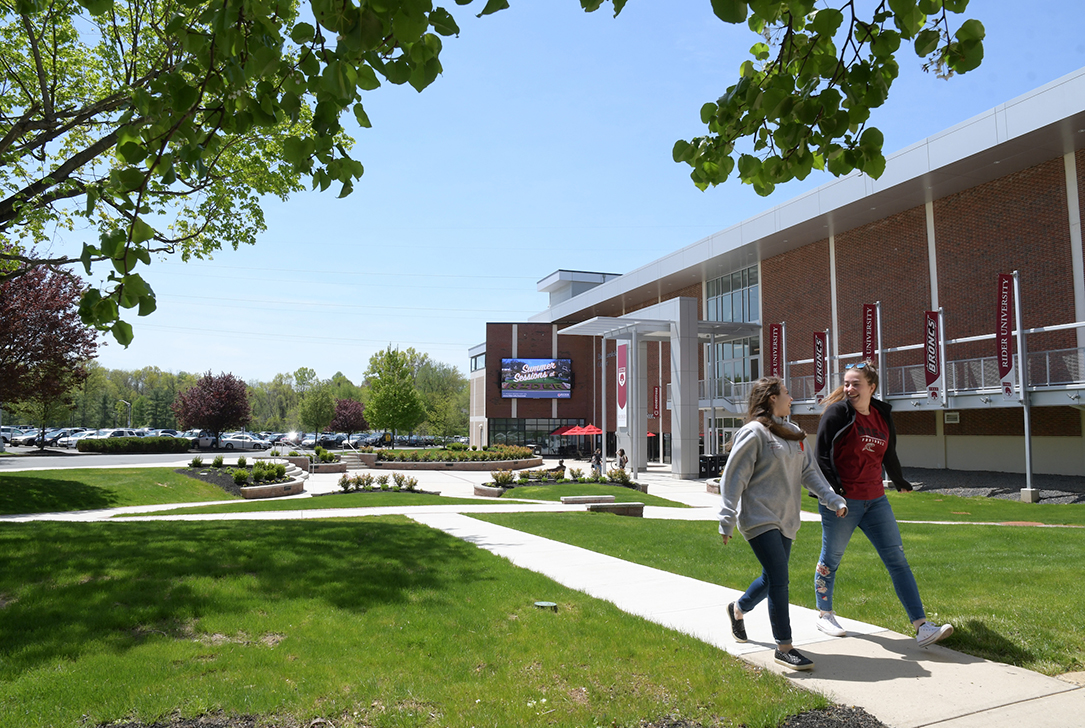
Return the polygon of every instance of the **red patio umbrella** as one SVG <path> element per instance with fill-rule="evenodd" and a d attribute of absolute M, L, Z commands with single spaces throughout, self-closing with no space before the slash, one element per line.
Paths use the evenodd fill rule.
<path fill-rule="evenodd" d="M 573 427 L 569 427 L 563 434 L 570 436 L 576 436 L 586 434 L 583 427 L 579 426 L 575 426 Z"/>
<path fill-rule="evenodd" d="M 602 430 L 591 424 L 589 424 L 579 429 L 583 430 L 577 434 L 591 435 L 597 435 L 602 433 Z"/>
<path fill-rule="evenodd" d="M 572 426 L 566 425 L 560 427 L 556 429 L 549 434 L 552 436 L 561 436 L 570 434 L 570 430 L 575 428 Z"/>

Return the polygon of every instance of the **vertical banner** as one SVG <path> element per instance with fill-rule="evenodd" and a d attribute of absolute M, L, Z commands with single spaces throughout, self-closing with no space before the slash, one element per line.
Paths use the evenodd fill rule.
<path fill-rule="evenodd" d="M 925 333 L 924 337 L 925 351 L 925 376 L 929 400 L 941 399 L 941 386 L 942 370 L 940 354 L 939 315 L 937 311 L 926 311 L 925 316 Z"/>
<path fill-rule="evenodd" d="M 616 352 L 617 362 L 616 366 L 617 386 L 616 393 L 617 405 L 616 428 L 628 428 L 628 343 L 618 342 Z"/>
<path fill-rule="evenodd" d="M 1014 283 L 1012 274 L 998 274 L 998 308 L 996 330 L 996 353 L 1001 390 L 1005 399 L 1015 399 L 1014 386 L 1015 373 L 1012 338 L 1014 310 Z"/>
<path fill-rule="evenodd" d="M 826 363 L 827 341 L 827 334 L 824 332 L 817 332 L 813 334 L 814 354 L 814 391 L 816 402 L 820 403 L 825 395 L 824 391 L 827 383 L 827 370 Z"/>
<path fill-rule="evenodd" d="M 652 399 L 652 410 L 650 416 L 651 418 L 656 419 L 660 418 L 661 408 L 661 386 L 653 386 Z"/>
<path fill-rule="evenodd" d="M 876 304 L 863 304 L 863 344 L 862 348 L 864 360 L 876 362 L 877 332 L 877 308 Z"/>
<path fill-rule="evenodd" d="M 768 375 L 774 377 L 783 377 L 783 356 L 782 352 L 783 346 L 783 328 L 782 324 L 777 323 L 769 325 L 769 368 Z"/>

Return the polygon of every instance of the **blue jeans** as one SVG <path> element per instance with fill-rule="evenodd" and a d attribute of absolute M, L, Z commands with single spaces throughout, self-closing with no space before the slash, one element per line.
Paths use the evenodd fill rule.
<path fill-rule="evenodd" d="M 767 597 L 768 601 L 769 616 L 774 638 L 777 644 L 790 644 L 792 637 L 789 615 L 789 582 L 788 567 L 792 540 L 784 537 L 779 530 L 774 529 L 751 539 L 749 543 L 756 557 L 763 567 L 762 574 L 753 581 L 737 603 L 739 610 L 744 613 L 751 611 L 754 607 Z"/>
<path fill-rule="evenodd" d="M 822 548 L 815 574 L 815 593 L 818 610 L 831 611 L 836 573 L 853 532 L 858 527 L 867 536 L 885 565 L 892 580 L 896 593 L 910 620 L 915 621 L 926 617 L 914 576 L 906 559 L 898 526 L 888 499 L 884 496 L 871 500 L 847 500 L 848 514 L 839 519 L 833 511 L 819 503 L 822 526 Z"/>

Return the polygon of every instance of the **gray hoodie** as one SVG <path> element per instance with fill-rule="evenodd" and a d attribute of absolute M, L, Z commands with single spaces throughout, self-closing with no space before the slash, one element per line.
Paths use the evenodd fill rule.
<path fill-rule="evenodd" d="M 747 541 L 773 529 L 778 529 L 788 539 L 794 539 L 800 526 L 801 484 L 833 511 L 846 506 L 846 500 L 829 486 L 808 447 L 801 441 L 785 440 L 774 435 L 761 423 L 752 420 L 737 432 L 721 478 L 720 534 L 731 536 L 737 520 L 738 529 Z M 799 427 L 778 418 L 776 422 L 799 431 Z"/>

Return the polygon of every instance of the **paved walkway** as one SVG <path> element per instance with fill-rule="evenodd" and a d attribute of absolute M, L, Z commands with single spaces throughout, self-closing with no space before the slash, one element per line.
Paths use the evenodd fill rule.
<path fill-rule="evenodd" d="M 611 602 L 627 612 L 693 636 L 763 668 L 783 673 L 799 685 L 822 693 L 841 704 L 859 706 L 893 728 L 1061 728 L 1085 725 L 1085 686 L 1030 671 L 965 655 L 939 645 L 920 649 L 913 638 L 876 626 L 841 618 L 850 636 L 838 640 L 816 631 L 814 610 L 792 605 L 791 614 L 795 644 L 817 662 L 814 672 L 796 673 L 775 665 L 766 608 L 762 606 L 746 617 L 751 641 L 741 645 L 733 641 L 723 608 L 742 592 L 625 561 L 470 518 L 470 512 L 551 511 L 583 510 L 583 506 L 564 506 L 552 503 L 515 504 L 479 499 L 477 505 L 321 510 L 304 509 L 304 501 L 314 493 L 335 492 L 338 476 L 318 475 L 311 478 L 297 510 L 239 514 L 177 515 L 170 518 L 193 520 L 320 518 L 398 513 L 472 543 L 577 590 Z M 679 481 L 654 467 L 638 479 L 649 484 L 649 493 L 687 504 L 691 509 L 645 507 L 645 517 L 714 521 L 718 497 L 706 493 L 703 481 Z M 422 488 L 455 497 L 472 498 L 474 483 L 489 480 L 486 473 L 425 472 L 414 472 Z M 127 514 L 122 520 L 144 520 L 140 513 L 165 508 L 156 506 L 105 511 L 13 517 L 2 520 L 95 520 Z M 817 515 L 803 513 L 805 519 L 816 519 Z"/>

